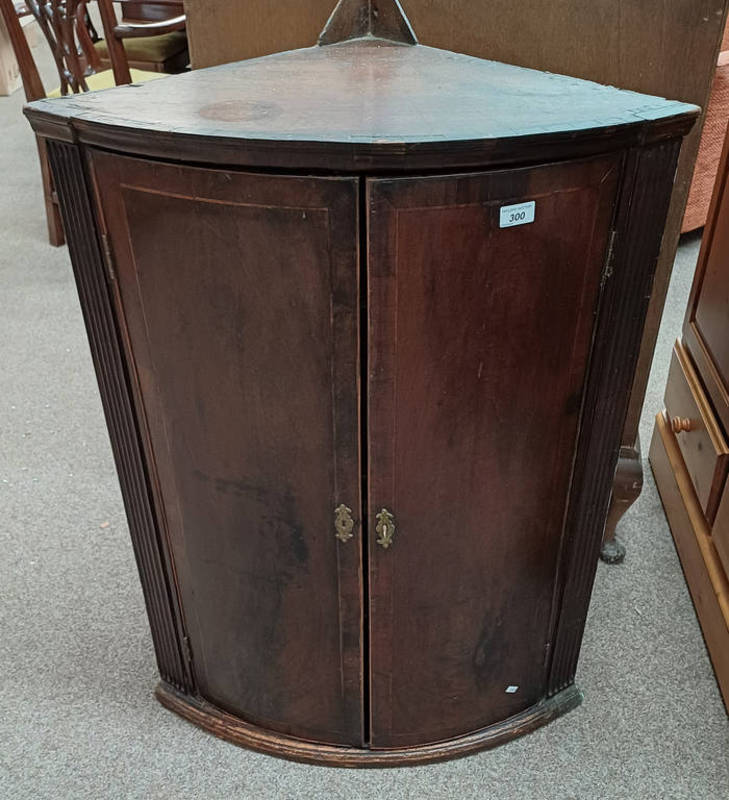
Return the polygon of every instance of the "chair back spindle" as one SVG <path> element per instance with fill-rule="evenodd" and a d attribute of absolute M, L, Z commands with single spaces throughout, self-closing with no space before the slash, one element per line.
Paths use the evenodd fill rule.
<path fill-rule="evenodd" d="M 86 29 L 86 12 L 87 0 L 25 0 L 27 8 L 37 21 L 51 50 L 59 74 L 61 94 L 76 93 L 89 90 L 85 78 L 96 71 L 99 61 L 94 50 L 90 35 Z"/>
<path fill-rule="evenodd" d="M 123 40 L 129 38 L 141 40 L 167 35 L 167 55 L 163 62 L 175 63 L 181 56 L 187 64 L 186 39 L 179 33 L 185 29 L 185 13 L 152 22 L 140 23 L 129 21 L 118 24 L 112 0 L 97 0 L 105 37 L 101 42 L 88 15 L 88 0 L 0 0 L 0 14 L 5 24 L 18 64 L 26 97 L 29 102 L 45 98 L 47 94 L 21 24 L 21 18 L 33 15 L 51 51 L 60 81 L 58 89 L 51 92 L 51 96 L 84 92 L 132 82 L 132 74 Z M 64 232 L 49 166 L 44 137 L 37 137 L 50 242 L 55 246 L 64 243 Z M 144 67 L 135 67 L 134 79 L 141 82 L 163 77 L 163 70 L 145 71 Z M 152 47 L 157 60 L 161 52 Z"/>

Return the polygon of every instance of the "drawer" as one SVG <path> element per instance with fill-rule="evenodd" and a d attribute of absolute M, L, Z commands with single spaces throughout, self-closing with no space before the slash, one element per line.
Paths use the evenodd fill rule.
<path fill-rule="evenodd" d="M 714 519 L 723 489 L 729 463 L 729 448 L 704 393 L 692 364 L 683 346 L 678 340 L 674 348 L 664 401 L 669 419 L 688 472 L 707 521 L 711 525 Z"/>

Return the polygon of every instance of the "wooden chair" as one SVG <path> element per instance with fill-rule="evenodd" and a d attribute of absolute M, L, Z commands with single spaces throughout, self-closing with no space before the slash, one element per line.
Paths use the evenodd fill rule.
<path fill-rule="evenodd" d="M 129 66 L 140 70 L 160 72 L 168 74 L 184 71 L 189 63 L 187 37 L 184 31 L 184 8 L 181 0 L 154 0 L 154 2 L 139 2 L 139 0 L 117 0 L 122 14 L 122 21 L 123 26 L 141 23 L 158 23 L 165 31 L 157 34 L 154 28 L 143 29 L 140 34 L 127 39 L 123 42 Z M 94 45 L 100 57 L 102 69 L 111 69 L 111 63 L 106 40 L 102 39 Z M 173 25 L 170 30 L 166 25 Z"/>
<path fill-rule="evenodd" d="M 102 70 L 100 57 L 94 39 L 98 39 L 88 17 L 87 8 L 88 0 L 25 0 L 22 4 L 11 0 L 0 0 L 0 9 L 18 62 L 26 97 L 29 102 L 39 99 L 106 88 L 121 84 L 163 78 L 161 73 L 130 68 L 122 41 L 126 38 L 163 34 L 184 28 L 185 19 L 184 15 L 162 22 L 118 24 L 111 0 L 97 0 L 105 32 L 112 69 Z M 31 13 L 38 22 L 53 55 L 60 82 L 58 88 L 46 93 L 30 49 L 20 24 L 20 17 Z M 58 205 L 47 162 L 45 141 L 37 136 L 50 243 L 59 247 L 65 240 Z"/>

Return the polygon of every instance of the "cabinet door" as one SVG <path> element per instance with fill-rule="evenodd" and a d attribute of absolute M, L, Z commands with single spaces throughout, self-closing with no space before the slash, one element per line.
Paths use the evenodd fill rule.
<path fill-rule="evenodd" d="M 544 697 L 558 562 L 587 368 L 621 164 L 617 157 L 475 175 L 369 180 L 369 335 L 368 417 L 371 746 L 394 747 L 444 739 L 473 731 L 526 709 Z M 503 208 L 533 202 L 533 208 Z"/>
<path fill-rule="evenodd" d="M 729 257 L 729 131 L 725 139 L 708 217 L 683 329 L 684 343 L 691 355 L 702 382 L 725 433 L 729 435 L 729 270 L 726 265 Z"/>
<path fill-rule="evenodd" d="M 362 744 L 362 624 L 358 380 L 358 193 L 356 180 L 255 175 L 155 163 L 99 153 L 91 156 L 102 218 L 115 266 L 117 310 L 136 381 L 138 412 L 146 428 L 148 465 L 157 489 L 156 503 L 173 558 L 198 689 L 203 697 L 250 722 L 288 734 L 331 743 Z M 348 506 L 355 524 L 347 541 L 336 539 L 335 507 Z"/>

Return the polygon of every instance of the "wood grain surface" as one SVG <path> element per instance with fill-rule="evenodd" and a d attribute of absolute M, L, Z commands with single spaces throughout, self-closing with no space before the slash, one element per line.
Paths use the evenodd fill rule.
<path fill-rule="evenodd" d="M 684 320 L 682 341 L 676 343 L 665 394 L 667 411 L 657 416 L 650 459 L 672 532 L 725 703 L 729 709 L 729 583 L 727 579 L 729 563 L 729 505 L 727 485 L 727 436 L 729 432 L 729 318 L 729 286 L 727 222 L 729 218 L 729 138 L 728 134 L 725 140 L 697 266 Z"/>
<path fill-rule="evenodd" d="M 711 531 L 711 538 L 721 561 L 725 574 L 729 577 L 729 491 L 725 485 L 713 525 Z"/>
<path fill-rule="evenodd" d="M 160 700 L 219 736 L 294 758 L 352 765 L 419 763 L 494 745 L 544 722 L 578 702 L 574 678 L 636 360 L 681 142 L 698 114 L 696 107 L 423 47 L 371 40 L 314 48 L 160 81 L 165 91 L 133 86 L 92 97 L 36 104 L 27 111 L 33 125 L 77 166 L 70 173 L 58 162 L 74 244 L 103 299 L 79 287 L 88 314 L 105 313 L 115 328 L 97 341 L 98 360 L 121 358 L 125 381 L 104 391 L 126 403 L 131 427 L 109 426 L 136 497 L 146 496 L 149 520 L 130 518 L 134 538 L 159 558 L 139 560 L 144 585 L 170 596 L 149 611 L 159 653 L 172 641 L 191 677 L 180 691 L 161 688 Z M 534 201 L 534 221 L 504 228 L 504 206 Z M 179 627 L 168 641 L 158 634 L 169 621 Z M 334 527 L 346 507 L 352 530 Z M 93 185 L 86 188 L 81 166 L 84 153 Z"/>
<path fill-rule="evenodd" d="M 726 264 L 729 257 L 729 225 L 725 224 L 729 216 L 729 140 L 728 135 L 725 140 L 707 223 L 683 327 L 684 344 L 694 363 L 725 433 L 729 433 L 729 299 L 729 283 Z"/>
<path fill-rule="evenodd" d="M 619 441 L 628 409 L 630 386 L 638 356 L 640 337 L 643 332 L 671 194 L 681 142 L 676 140 L 628 152 L 615 223 L 615 239 L 609 276 L 604 289 L 590 365 L 565 532 L 565 545 L 560 566 L 560 596 L 549 683 L 551 692 L 559 691 L 574 681 L 590 596 L 592 591 L 619 452 Z"/>
<path fill-rule="evenodd" d="M 164 529 L 152 499 L 152 478 L 145 456 L 141 421 L 137 415 L 131 390 L 132 366 L 125 356 L 121 338 L 120 322 L 112 303 L 108 285 L 109 277 L 82 155 L 78 148 L 52 140 L 48 145 L 48 152 L 69 239 L 69 252 L 76 282 L 127 517 L 136 561 L 139 571 L 158 667 L 163 679 L 180 690 L 194 693 L 196 688 L 185 646 L 185 628 L 175 581 L 175 573 Z"/>
<path fill-rule="evenodd" d="M 361 40 L 337 45 L 310 48 L 136 85 L 54 101 L 38 101 L 25 109 L 38 132 L 55 138 L 64 127 L 66 137 L 106 147 L 168 158 L 196 160 L 203 148 L 208 159 L 230 164 L 344 170 L 443 168 L 530 157 L 534 160 L 579 155 L 583 147 L 599 151 L 687 133 L 699 111 L 698 107 L 563 77 L 419 46 L 400 45 L 377 40 Z"/>
<path fill-rule="evenodd" d="M 688 355 L 679 341 L 677 341 L 672 356 L 664 399 L 666 411 L 673 424 L 676 440 L 703 511 L 709 524 L 713 524 L 729 466 L 729 448 L 723 433 L 715 419 L 698 377 Z"/>
<path fill-rule="evenodd" d="M 362 603 L 360 534 L 344 544 L 335 539 L 334 510 L 341 502 L 351 508 L 359 524 L 360 491 L 358 400 L 358 223 L 356 182 L 350 179 L 275 177 L 149 164 L 98 153 L 92 161 L 115 264 L 119 308 L 139 386 L 139 402 L 149 433 L 148 451 L 176 565 L 198 687 L 205 697 L 234 713 L 273 730 L 332 743 L 362 744 Z"/>
<path fill-rule="evenodd" d="M 156 695 L 161 704 L 194 724 L 227 741 L 267 754 L 305 763 L 336 767 L 364 768 L 413 766 L 465 756 L 479 751 L 496 747 L 512 739 L 526 734 L 548 723 L 578 706 L 582 700 L 582 693 L 574 685 L 517 715 L 487 728 L 453 740 L 418 747 L 388 751 L 328 746 L 277 735 L 234 717 L 200 698 L 182 694 L 163 682 L 156 689 Z"/>
<path fill-rule="evenodd" d="M 697 614 L 725 705 L 729 708 L 729 581 L 712 543 L 710 532 L 697 498 L 667 417 L 662 411 L 656 418 L 649 458 L 684 574 Z"/>
<path fill-rule="evenodd" d="M 639 0 L 555 0 L 545 3 L 515 3 L 511 0 L 401 0 L 421 44 L 586 79 L 692 103 L 707 107 L 729 3 L 725 0 L 667 0 L 658 4 Z M 220 3 L 215 0 L 186 0 L 192 63 L 195 68 L 313 45 L 333 6 L 333 0 L 242 0 L 236 3 Z M 688 138 L 682 150 L 627 415 L 623 443 L 627 448 L 635 445 L 648 378 L 701 133 L 699 124 Z"/>
<path fill-rule="evenodd" d="M 369 536 L 372 747 L 398 747 L 454 737 L 523 711 L 545 695 L 555 583 L 589 353 L 621 164 L 619 155 L 583 162 L 459 177 L 369 180 L 369 529 L 383 506 L 395 513 L 396 535 L 387 551 Z M 536 203 L 534 223 L 501 228 L 500 207 L 527 201 Z"/>

